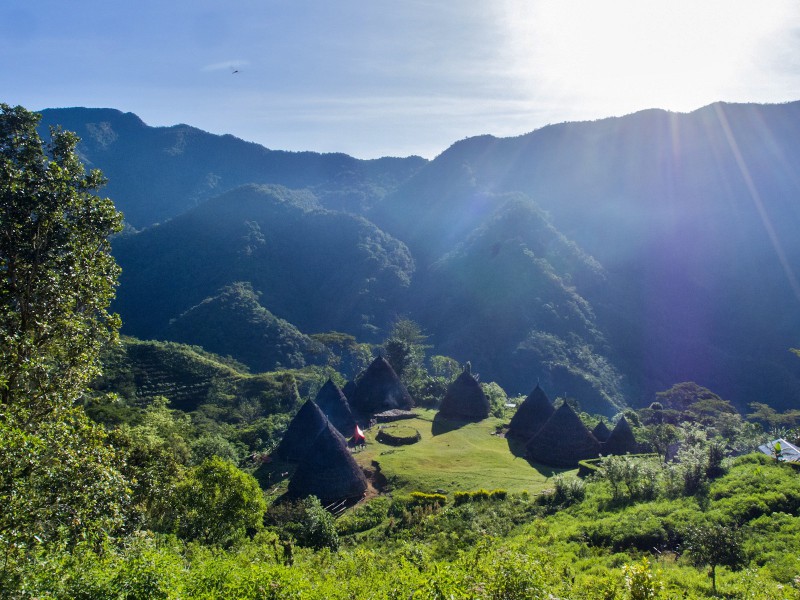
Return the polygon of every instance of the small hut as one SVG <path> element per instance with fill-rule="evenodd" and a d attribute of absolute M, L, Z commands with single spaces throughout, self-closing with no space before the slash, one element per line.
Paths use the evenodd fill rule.
<path fill-rule="evenodd" d="M 353 416 L 348 402 L 342 390 L 329 378 L 316 395 L 315 402 L 319 407 L 330 422 L 344 435 L 348 435 L 352 432 L 356 422 Z"/>
<path fill-rule="evenodd" d="M 531 439 L 541 428 L 553 414 L 555 409 L 547 396 L 538 383 L 534 389 L 519 406 L 509 425 L 506 436 L 527 440 Z"/>
<path fill-rule="evenodd" d="M 593 434 L 598 441 L 602 443 L 607 441 L 611 433 L 611 432 L 605 422 L 601 420 L 597 424 L 592 431 Z"/>
<path fill-rule="evenodd" d="M 295 498 L 301 498 L 312 495 L 317 496 L 323 504 L 327 504 L 344 500 L 361 498 L 367 489 L 367 482 L 363 472 L 354 460 L 343 436 L 332 425 L 327 424 L 311 443 L 307 454 L 296 470 L 289 482 L 288 495 Z"/>
<path fill-rule="evenodd" d="M 536 462 L 553 467 L 572 468 L 578 466 L 579 461 L 599 457 L 600 444 L 588 429 L 568 403 L 564 402 L 538 432 L 528 443 L 526 447 L 528 458 Z"/>
<path fill-rule="evenodd" d="M 351 402 L 351 406 L 354 410 L 362 415 L 370 415 L 392 409 L 402 409 L 407 410 L 412 407 L 413 402 L 405 387 L 391 366 L 385 358 L 377 356 L 357 381 Z"/>
<path fill-rule="evenodd" d="M 467 364 L 462 373 L 449 385 L 439 410 L 439 416 L 446 419 L 473 421 L 479 421 L 488 417 L 490 410 L 490 403 L 480 385 L 471 372 L 470 363 Z"/>
<path fill-rule="evenodd" d="M 284 460 L 296 462 L 303 459 L 313 441 L 319 433 L 328 423 L 327 419 L 318 406 L 313 401 L 308 400 L 301 407 L 290 423 L 280 443 L 274 453 Z"/>
<path fill-rule="evenodd" d="M 601 446 L 601 453 L 604 455 L 621 455 L 638 452 L 639 445 L 630 426 L 623 415 L 619 420 L 607 440 Z"/>
<path fill-rule="evenodd" d="M 355 382 L 351 380 L 348 380 L 342 389 L 344 395 L 348 402 L 352 402 L 353 397 L 355 392 L 356 386 Z"/>

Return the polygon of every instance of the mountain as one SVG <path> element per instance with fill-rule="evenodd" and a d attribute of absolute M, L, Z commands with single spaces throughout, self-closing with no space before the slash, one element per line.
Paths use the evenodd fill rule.
<path fill-rule="evenodd" d="M 104 191 L 124 214 L 127 223 L 138 229 L 170 219 L 200 204 L 205 200 L 245 184 L 275 184 L 293 188 L 312 188 L 324 204 L 333 209 L 358 211 L 371 204 L 427 162 L 419 157 L 359 160 L 344 154 L 328 154 L 271 150 L 229 135 L 218 136 L 184 124 L 167 127 L 150 127 L 134 114 L 110 109 L 64 108 L 43 110 L 40 130 L 45 134 L 50 126 L 59 125 L 80 135 L 79 154 L 87 166 L 101 169 L 110 181 Z"/>
<path fill-rule="evenodd" d="M 595 313 L 610 346 L 602 354 L 624 374 L 630 400 L 647 403 L 654 392 L 680 380 L 696 380 L 743 405 L 761 396 L 778 406 L 791 406 L 800 393 L 800 368 L 787 349 L 796 345 L 800 314 L 800 288 L 794 266 L 800 253 L 800 179 L 795 168 L 800 162 L 800 102 L 781 105 L 739 105 L 718 103 L 685 115 L 654 110 L 602 121 L 553 125 L 516 138 L 476 137 L 456 143 L 373 208 L 370 217 L 382 228 L 405 241 L 417 260 L 420 279 L 450 247 L 489 218 L 508 192 L 524 193 L 547 215 L 554 228 L 603 266 L 607 283 L 581 293 Z"/>
<path fill-rule="evenodd" d="M 235 282 L 248 282 L 259 296 L 258 305 L 307 333 L 337 330 L 355 333 L 367 337 L 390 321 L 395 306 L 406 293 L 415 264 L 406 247 L 361 217 L 320 208 L 313 195 L 307 192 L 291 191 L 281 187 L 248 185 L 219 196 L 166 223 L 114 241 L 113 252 L 123 270 L 114 309 L 123 316 L 123 332 L 142 338 L 161 338 L 172 334 L 186 340 L 185 323 L 200 311 L 207 313 L 212 306 L 199 306 L 204 301 Z M 222 309 L 227 304 L 218 300 L 213 306 Z M 206 314 L 202 321 L 214 321 Z M 246 346 L 253 342 L 240 338 Z"/>
<path fill-rule="evenodd" d="M 189 309 L 171 322 L 165 333 L 166 338 L 173 341 L 199 346 L 213 353 L 234 358 L 258 372 L 272 371 L 278 368 L 302 368 L 308 364 L 325 363 L 329 352 L 321 345 L 302 333 L 289 323 L 276 317 L 259 304 L 258 297 L 249 283 L 238 282 L 224 287 L 215 294 Z"/>
<path fill-rule="evenodd" d="M 259 307 L 307 334 L 336 330 L 373 342 L 398 314 L 416 320 L 431 335 L 432 351 L 471 361 L 484 380 L 496 380 L 511 393 L 525 393 L 540 379 L 557 394 L 575 397 L 587 408 L 611 414 L 624 403 L 645 404 L 676 382 L 695 381 L 742 406 L 762 400 L 779 409 L 794 406 L 800 393 L 800 363 L 792 353 L 800 326 L 800 285 L 795 266 L 800 255 L 800 175 L 800 102 L 779 105 L 714 104 L 685 115 L 655 110 L 591 122 L 554 124 L 512 139 L 481 136 L 458 141 L 431 162 L 418 158 L 359 161 L 348 156 L 274 151 L 227 136 L 214 136 L 184 125 L 150 129 L 135 116 L 110 110 L 64 109 L 44 112 L 46 124 L 58 122 L 82 135 L 81 155 L 110 178 L 108 191 L 140 232 L 114 240 L 114 254 L 124 269 L 116 305 L 128 333 L 147 338 L 168 336 L 169 323 L 236 282 L 250 283 Z"/>

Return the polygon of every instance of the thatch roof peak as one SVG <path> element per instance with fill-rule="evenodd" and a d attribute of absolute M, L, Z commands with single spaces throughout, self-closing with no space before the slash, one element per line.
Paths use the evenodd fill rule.
<path fill-rule="evenodd" d="M 611 431 L 608 427 L 603 420 L 600 420 L 594 428 L 592 432 L 596 439 L 601 442 L 606 442 L 611 434 Z"/>
<path fill-rule="evenodd" d="M 564 402 L 553 414 L 534 437 L 527 443 L 527 453 L 530 459 L 546 465 L 558 467 L 576 467 L 579 461 L 597 457 L 600 449 L 600 444 L 568 403 Z"/>
<path fill-rule="evenodd" d="M 344 435 L 349 435 L 356 423 L 351 411 L 350 406 L 342 390 L 329 378 L 323 386 L 319 390 L 315 398 L 315 402 L 319 407 L 331 423 Z"/>
<path fill-rule="evenodd" d="M 440 406 L 439 415 L 445 418 L 461 420 L 481 420 L 488 417 L 490 409 L 490 403 L 478 382 L 467 368 L 450 384 Z"/>
<path fill-rule="evenodd" d="M 635 438 L 633 431 L 624 415 L 619 420 L 608 438 L 602 446 L 601 452 L 605 455 L 623 455 L 629 453 L 635 453 L 639 450 L 639 445 Z"/>
<path fill-rule="evenodd" d="M 363 472 L 354 460 L 343 436 L 331 425 L 327 424 L 312 443 L 309 451 L 293 475 L 288 486 L 288 494 L 293 497 L 301 498 L 311 495 L 317 496 L 323 504 L 348 499 L 361 497 L 367 489 L 367 482 Z"/>
<path fill-rule="evenodd" d="M 275 452 L 280 458 L 290 461 L 299 461 L 304 457 L 310 445 L 319 433 L 328 423 L 327 419 L 318 406 L 312 400 L 307 400 L 300 408 L 290 423 L 282 439 Z"/>
<path fill-rule="evenodd" d="M 351 407 L 360 413 L 366 415 L 393 409 L 410 409 L 413 404 L 411 397 L 392 367 L 384 357 L 377 356 L 356 382 L 351 403 Z"/>
<path fill-rule="evenodd" d="M 555 409 L 544 391 L 542 390 L 537 381 L 537 385 L 520 405 L 510 422 L 507 435 L 511 437 L 515 437 L 523 439 L 529 439 L 535 435 L 553 414 Z"/>

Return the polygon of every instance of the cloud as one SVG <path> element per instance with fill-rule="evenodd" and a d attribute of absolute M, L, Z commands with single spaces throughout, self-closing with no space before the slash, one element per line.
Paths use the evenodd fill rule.
<path fill-rule="evenodd" d="M 220 61 L 203 66 L 201 70 L 205 72 L 221 71 L 225 71 L 233 69 L 239 69 L 250 64 L 249 61 L 240 59 L 234 59 L 232 60 Z"/>

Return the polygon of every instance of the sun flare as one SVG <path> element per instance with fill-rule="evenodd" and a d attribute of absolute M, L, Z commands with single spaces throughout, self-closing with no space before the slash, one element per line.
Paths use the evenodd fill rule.
<path fill-rule="evenodd" d="M 681 0 L 666 3 L 647 0 L 616 0 L 611 2 L 593 3 L 575 0 L 530 3 L 526 0 L 506 0 L 504 6 L 507 35 L 506 56 L 510 76 L 517 80 L 521 89 L 534 96 L 555 94 L 566 102 L 591 103 L 599 111 L 613 106 L 617 113 L 621 107 L 631 110 L 648 107 L 688 110 L 709 102 L 733 98 L 745 79 L 757 81 L 762 77 L 760 59 L 766 46 L 780 42 L 773 36 L 794 9 L 786 2 L 769 3 L 712 1 L 700 3 Z"/>

